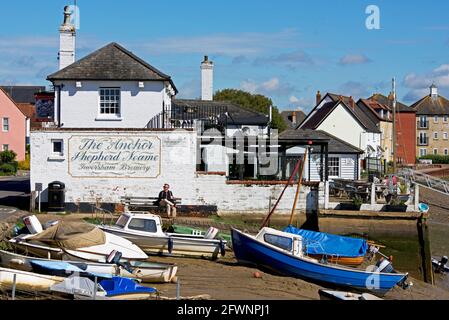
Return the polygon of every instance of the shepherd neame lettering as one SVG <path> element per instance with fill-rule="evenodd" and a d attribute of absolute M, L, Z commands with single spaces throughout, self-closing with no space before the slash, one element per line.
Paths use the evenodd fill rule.
<path fill-rule="evenodd" d="M 157 177 L 160 173 L 160 140 L 156 137 L 119 137 L 97 136 L 84 137 L 80 136 L 73 136 L 69 140 L 70 174 L 75 177 L 129 177 L 146 178 Z"/>

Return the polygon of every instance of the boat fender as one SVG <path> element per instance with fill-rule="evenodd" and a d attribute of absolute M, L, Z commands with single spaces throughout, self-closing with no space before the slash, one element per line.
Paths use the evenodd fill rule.
<path fill-rule="evenodd" d="M 225 244 L 223 240 L 221 238 L 220 243 L 220 252 L 222 256 L 225 256 L 226 251 L 225 246 Z"/>
<path fill-rule="evenodd" d="M 170 237 L 168 240 L 168 252 L 171 254 L 173 250 L 173 239 Z"/>

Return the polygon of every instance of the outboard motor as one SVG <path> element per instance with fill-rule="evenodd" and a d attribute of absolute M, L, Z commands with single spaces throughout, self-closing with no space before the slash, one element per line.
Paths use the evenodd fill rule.
<path fill-rule="evenodd" d="M 381 258 L 376 264 L 377 270 L 378 272 L 387 273 L 396 273 L 391 262 L 389 260 Z"/>
<path fill-rule="evenodd" d="M 108 256 L 106 260 L 107 263 L 112 264 L 119 264 L 120 260 L 122 256 L 122 253 L 115 250 L 113 250 Z"/>
<path fill-rule="evenodd" d="M 31 215 L 33 216 L 28 216 L 23 218 L 23 221 L 25 225 L 28 229 L 31 235 L 32 234 L 38 234 L 42 232 L 43 230 L 43 228 L 41 224 L 35 215 Z"/>
<path fill-rule="evenodd" d="M 446 265 L 448 261 L 448 257 L 447 256 L 443 256 L 440 261 L 438 265 L 437 272 L 445 272 L 446 270 L 445 265 Z"/>

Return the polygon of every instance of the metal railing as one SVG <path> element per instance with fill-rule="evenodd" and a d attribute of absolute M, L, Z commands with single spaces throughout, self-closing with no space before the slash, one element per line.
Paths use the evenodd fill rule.
<path fill-rule="evenodd" d="M 227 125 L 227 108 L 220 106 L 173 106 L 169 108 L 165 106 L 160 114 L 158 114 L 149 121 L 146 128 L 151 129 L 191 129 L 200 127 L 202 131 L 213 128 L 223 132 Z"/>
<path fill-rule="evenodd" d="M 413 182 L 420 185 L 433 190 L 444 194 L 449 196 L 449 185 L 448 181 L 434 177 L 430 175 L 421 172 L 406 168 L 404 168 L 399 172 L 399 176 L 403 178 L 407 181 Z"/>

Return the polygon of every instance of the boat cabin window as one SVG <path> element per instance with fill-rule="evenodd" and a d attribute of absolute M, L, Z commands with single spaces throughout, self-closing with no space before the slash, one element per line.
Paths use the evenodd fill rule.
<path fill-rule="evenodd" d="M 290 251 L 292 250 L 292 242 L 293 242 L 291 238 L 276 235 L 270 234 L 265 234 L 264 237 L 265 242 L 285 250 Z"/>
<path fill-rule="evenodd" d="M 140 231 L 155 233 L 157 232 L 156 222 L 154 220 L 140 219 L 132 219 L 128 226 L 129 229 Z"/>
<path fill-rule="evenodd" d="M 117 226 L 123 228 L 125 227 L 129 219 L 130 218 L 124 215 L 123 215 L 117 220 L 116 225 Z"/>

